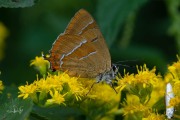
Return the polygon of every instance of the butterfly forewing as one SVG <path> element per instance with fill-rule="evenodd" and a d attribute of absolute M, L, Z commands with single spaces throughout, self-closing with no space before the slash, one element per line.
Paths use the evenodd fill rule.
<path fill-rule="evenodd" d="M 75 15 L 70 22 L 66 29 L 64 33 L 60 35 L 53 45 L 52 49 L 50 51 L 51 54 L 49 60 L 51 64 L 51 68 L 57 70 L 67 71 L 70 76 L 74 76 L 87 77 L 89 78 L 98 76 L 99 74 L 110 70 L 111 66 L 111 61 L 109 51 L 102 35 L 96 23 L 92 17 L 88 12 L 83 9 L 80 9 Z"/>
<path fill-rule="evenodd" d="M 87 30 L 88 25 L 89 27 L 91 26 L 90 30 L 91 29 L 99 27 L 96 25 L 98 24 L 94 24 L 94 19 L 92 17 L 86 10 L 82 9 L 78 11 L 71 20 L 68 25 L 64 33 L 69 34 L 81 34 L 86 28 Z"/>

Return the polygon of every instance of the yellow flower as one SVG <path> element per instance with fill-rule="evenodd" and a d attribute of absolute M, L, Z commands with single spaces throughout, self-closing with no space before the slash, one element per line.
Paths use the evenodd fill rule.
<path fill-rule="evenodd" d="M 122 105 L 124 106 L 123 109 L 123 114 L 126 115 L 131 114 L 129 115 L 135 114 L 135 116 L 137 112 L 138 113 L 144 114 L 151 108 L 149 107 L 144 105 L 139 102 L 139 98 L 137 96 L 128 94 L 127 95 L 126 103 L 125 101 Z"/>
<path fill-rule="evenodd" d="M 37 86 L 34 84 L 30 84 L 29 86 L 27 82 L 27 85 L 23 86 L 19 86 L 18 89 L 20 90 L 19 94 L 21 94 L 17 96 L 19 97 L 23 97 L 23 99 L 29 98 L 27 97 L 30 96 L 35 93 L 36 93 L 37 89 Z"/>
<path fill-rule="evenodd" d="M 180 80 L 176 80 L 174 81 L 173 90 L 175 95 L 180 97 Z"/>
<path fill-rule="evenodd" d="M 45 78 L 38 79 L 31 84 L 29 86 L 28 84 L 24 86 L 20 86 L 19 88 L 20 92 L 18 93 L 21 94 L 17 97 L 23 97 L 23 99 L 27 98 L 28 96 L 33 97 L 35 96 L 31 96 L 31 94 L 36 95 L 38 93 L 40 93 L 39 96 L 38 95 L 40 101 L 46 100 L 49 93 L 51 97 L 53 95 L 57 96 L 58 93 L 57 92 L 53 93 L 48 91 L 58 91 L 60 92 L 69 94 L 73 96 L 73 94 L 76 100 L 81 100 L 81 97 L 85 96 L 86 94 L 85 90 L 82 85 L 80 81 L 78 81 L 78 78 L 74 77 L 69 77 L 69 75 L 65 73 L 59 73 L 56 75 L 47 74 L 49 75 Z M 53 97 L 52 99 L 48 99 L 51 100 L 55 100 Z M 50 102 L 49 100 L 48 104 Z M 52 102 L 55 103 L 55 101 Z M 58 101 L 57 102 L 58 104 Z"/>
<path fill-rule="evenodd" d="M 137 67 L 137 74 L 130 74 L 129 76 L 129 73 L 125 74 L 123 78 L 118 81 L 118 85 L 117 89 L 120 90 L 125 89 L 129 91 L 131 93 L 139 97 L 140 101 L 140 103 L 146 103 L 150 100 L 152 91 L 153 91 L 153 88 L 158 87 L 160 82 L 162 83 L 162 80 L 160 75 L 156 75 L 155 71 L 157 70 L 154 68 L 151 70 L 149 70 L 145 65 L 143 66 Z M 159 87 L 158 89 L 160 89 Z M 159 95 L 158 97 L 160 97 Z"/>
<path fill-rule="evenodd" d="M 151 93 L 151 97 L 148 103 L 148 105 L 152 107 L 157 101 L 163 97 L 164 97 L 165 93 L 165 86 L 166 86 L 165 82 L 161 79 L 159 77 L 159 79 L 156 84 L 153 85 L 153 89 Z"/>
<path fill-rule="evenodd" d="M 0 22 L 0 61 L 3 57 L 3 56 L 4 42 L 5 38 L 8 36 L 8 32 L 5 26 Z"/>
<path fill-rule="evenodd" d="M 118 95 L 116 92 L 111 86 L 105 83 L 96 83 L 96 80 L 95 79 L 91 79 L 79 78 L 78 81 L 80 81 L 82 86 L 84 90 L 83 91 L 83 96 L 84 94 L 87 98 L 92 99 L 94 100 L 103 102 L 107 102 L 107 103 L 111 101 L 118 102 L 120 99 L 120 92 Z"/>
<path fill-rule="evenodd" d="M 139 68 L 137 67 L 138 74 L 135 75 L 135 79 L 137 79 L 133 81 L 137 84 L 142 83 L 144 88 L 145 86 L 146 88 L 147 83 L 148 84 L 156 85 L 157 80 L 158 82 L 159 77 L 162 77 L 160 75 L 156 75 L 155 73 L 156 69 L 154 68 L 151 70 L 149 70 L 146 66 L 145 64 L 144 66 L 142 66 Z"/>
<path fill-rule="evenodd" d="M 75 77 L 74 77 L 69 80 L 71 81 L 67 81 L 67 83 L 70 89 L 70 92 L 75 96 L 76 100 L 81 100 L 81 97 L 86 95 L 86 91 L 81 82 L 77 80 L 79 79 Z"/>
<path fill-rule="evenodd" d="M 134 79 L 134 74 L 129 75 L 129 73 L 127 73 L 127 75 L 126 73 L 122 79 L 118 79 L 118 86 L 117 88 L 120 92 L 121 91 L 125 88 L 130 84 L 132 84 L 132 80 L 133 82 L 135 78 Z"/>
<path fill-rule="evenodd" d="M 178 61 L 173 63 L 172 65 L 168 66 L 168 72 L 166 76 L 165 75 L 165 79 L 167 83 L 172 81 L 176 82 L 179 81 L 180 75 L 180 59 L 177 55 Z"/>
<path fill-rule="evenodd" d="M 44 91 L 48 92 L 52 89 L 60 90 L 64 89 L 62 88 L 63 82 L 61 79 L 62 74 L 58 75 L 54 75 L 54 76 L 50 74 L 47 74 L 49 75 L 45 78 L 41 78 L 39 81 L 38 77 L 36 81 L 34 81 L 34 84 L 38 85 L 37 86 L 38 92 L 43 92 L 41 91 L 46 92 Z"/>
<path fill-rule="evenodd" d="M 63 87 L 63 89 L 67 89 L 68 94 L 74 95 L 76 99 L 77 100 L 81 100 L 81 96 L 82 97 L 86 95 L 85 92 L 85 90 L 83 86 L 82 87 L 82 83 L 78 80 L 80 79 L 76 77 L 71 77 L 65 72 L 63 73 L 58 73 L 58 75 L 54 75 L 52 76 L 55 80 L 59 81 L 64 84 Z"/>
<path fill-rule="evenodd" d="M 156 113 L 151 113 L 147 116 L 149 117 L 145 117 L 141 120 L 165 120 L 165 116 L 164 115 L 154 114 Z"/>
<path fill-rule="evenodd" d="M 168 107 L 175 106 L 180 106 L 180 97 L 178 96 L 175 97 L 170 100 L 170 106 Z"/>
<path fill-rule="evenodd" d="M 34 60 L 31 60 L 31 62 L 30 66 L 35 66 L 35 67 L 42 75 L 46 74 L 47 70 L 48 67 L 49 69 L 50 64 L 49 66 L 49 61 L 43 59 L 45 58 L 41 57 L 38 57 L 36 56 Z"/>
<path fill-rule="evenodd" d="M 149 104 L 144 104 L 144 105 L 140 103 L 139 98 L 137 96 L 129 94 L 127 94 L 126 99 L 126 101 L 122 104 L 123 106 L 123 108 L 121 108 L 123 111 L 123 115 L 125 116 L 125 120 L 132 119 L 132 118 L 136 118 L 146 120 L 164 120 L 165 116 L 164 118 L 165 115 L 161 115 L 157 114 L 152 110 L 152 106 L 147 105 Z"/>
<path fill-rule="evenodd" d="M 65 100 L 64 98 L 65 94 L 63 95 L 62 95 L 57 91 L 52 92 L 54 91 L 50 91 L 50 95 L 52 98 L 47 100 L 46 105 L 46 106 L 54 104 L 60 104 L 58 105 L 62 104 L 66 105 L 64 104 Z"/>
<path fill-rule="evenodd" d="M 170 82 L 171 83 L 173 87 L 173 91 L 176 97 L 171 100 L 170 103 L 172 106 L 176 106 L 180 105 L 180 102 L 178 102 L 180 98 L 180 59 L 178 55 L 177 57 L 178 61 L 173 63 L 172 65 L 168 66 L 168 72 L 165 76 L 165 80 L 166 82 Z"/>
<path fill-rule="evenodd" d="M 2 91 L 4 88 L 2 81 L 0 81 L 0 93 L 2 93 Z"/>
<path fill-rule="evenodd" d="M 160 75 L 156 75 L 155 73 L 156 69 L 154 68 L 151 70 L 149 70 L 146 66 L 146 65 L 138 67 L 137 68 L 137 72 L 139 73 L 135 74 L 130 74 L 129 76 L 129 73 L 125 74 L 123 78 L 120 80 L 119 80 L 118 84 L 121 88 L 122 86 L 125 87 L 125 86 L 128 87 L 128 85 L 132 85 L 135 86 L 141 84 L 143 87 L 144 88 L 150 85 L 150 84 L 155 85 L 157 85 L 157 81 L 162 77 Z"/>

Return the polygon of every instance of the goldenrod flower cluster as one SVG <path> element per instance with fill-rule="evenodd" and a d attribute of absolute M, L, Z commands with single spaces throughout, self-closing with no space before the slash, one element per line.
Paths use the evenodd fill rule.
<path fill-rule="evenodd" d="M 173 63 L 173 64 L 168 66 L 168 71 L 166 75 L 165 76 L 165 82 L 167 83 L 171 83 L 173 87 L 173 91 L 175 95 L 175 97 L 170 100 L 170 106 L 167 107 L 171 107 L 174 106 L 175 108 L 175 113 L 180 120 L 180 60 L 179 56 L 177 56 L 178 60 L 178 61 Z"/>
<path fill-rule="evenodd" d="M 165 113 L 159 112 L 160 111 L 165 110 L 165 105 L 164 101 L 166 84 L 170 82 L 173 86 L 174 94 L 177 96 L 171 100 L 171 106 L 179 106 L 180 100 L 180 94 L 179 90 L 180 86 L 180 60 L 172 65 L 168 67 L 168 72 L 164 78 L 159 74 L 156 73 L 156 68 L 149 69 L 146 65 L 141 66 L 137 66 L 137 73 L 131 74 L 125 71 L 123 77 L 117 77 L 118 82 L 116 83 L 115 90 L 119 93 L 117 94 L 109 85 L 102 83 L 95 84 L 92 88 L 92 85 L 96 82 L 94 79 L 71 77 L 65 72 L 58 72 L 54 74 L 47 71 L 47 66 L 49 66 L 49 63 L 41 57 L 35 57 L 37 58 L 30 63 L 34 66 L 39 70 L 41 74 L 47 73 L 41 78 L 37 77 L 37 80 L 30 84 L 27 84 L 23 86 L 19 86 L 19 97 L 25 99 L 29 97 L 33 99 L 33 101 L 41 106 L 62 105 L 67 107 L 72 106 L 80 108 L 84 113 L 92 119 L 98 119 L 96 120 L 105 119 L 113 119 L 113 115 L 122 114 L 125 120 L 133 119 L 134 120 L 138 119 L 147 120 L 163 120 L 166 118 Z M 125 96 L 121 97 L 122 92 Z"/>
<path fill-rule="evenodd" d="M 94 84 L 95 83 L 95 79 L 82 78 L 74 77 L 70 77 L 65 71 L 64 73 L 60 72 L 50 74 L 49 72 L 48 75 L 41 75 L 44 77 L 40 78 L 37 75 L 37 79 L 32 83 L 31 84 L 27 83 L 27 84 L 23 86 L 19 86 L 19 96 L 17 97 L 23 97 L 21 98 L 25 99 L 29 97 L 32 98 L 35 103 L 41 106 L 52 106 L 56 105 L 69 106 L 76 106 L 81 103 L 81 108 L 84 112 L 88 114 L 92 109 L 92 108 L 102 112 L 104 110 L 109 112 L 113 112 L 118 109 L 119 104 L 118 103 L 120 100 L 120 94 L 116 94 L 116 93 L 109 85 L 101 83 L 102 84 Z M 36 57 L 35 60 L 31 60 L 31 65 L 36 67 L 35 68 L 41 73 L 45 74 L 48 66 L 48 61 L 45 60 L 41 57 Z M 98 115 L 93 115 L 95 119 L 96 118 L 103 117 Z M 95 113 L 91 113 L 93 114 L 97 114 L 96 111 Z M 91 87 L 93 84 L 95 85 L 91 88 Z M 98 106 L 102 106 L 98 108 L 97 109 Z"/>
<path fill-rule="evenodd" d="M 161 75 L 154 73 L 156 72 L 156 68 L 155 67 L 151 70 L 149 70 L 145 65 L 143 66 L 137 67 L 137 74 L 133 74 L 125 73 L 124 77 L 119 80 L 117 89 L 119 89 L 122 91 L 126 92 L 126 99 L 120 104 L 122 104 L 122 108 L 119 108 L 123 111 L 124 119 L 127 120 L 128 120 L 136 118 L 137 120 L 141 119 L 146 120 L 155 120 L 159 119 L 160 120 L 164 120 L 165 116 L 163 115 L 158 115 L 158 113 L 154 112 L 156 108 L 155 104 L 164 97 L 165 91 L 164 92 L 165 84 L 161 76 Z"/>

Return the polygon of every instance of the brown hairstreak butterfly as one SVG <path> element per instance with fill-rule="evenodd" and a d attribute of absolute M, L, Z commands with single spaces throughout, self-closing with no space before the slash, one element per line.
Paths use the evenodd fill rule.
<path fill-rule="evenodd" d="M 67 72 L 70 76 L 74 76 L 78 77 L 79 76 L 82 78 L 96 78 L 98 83 L 102 81 L 104 81 L 112 86 L 112 79 L 115 79 L 115 77 L 118 71 L 117 67 L 115 65 L 111 65 L 111 59 L 109 51 L 107 46 L 98 26 L 93 18 L 86 10 L 82 9 L 80 9 L 71 20 L 64 33 L 60 34 L 55 42 L 54 42 L 52 47 L 50 51 L 50 57 L 45 59 L 50 60 L 51 68 L 52 70 L 56 70 L 67 71 Z"/>

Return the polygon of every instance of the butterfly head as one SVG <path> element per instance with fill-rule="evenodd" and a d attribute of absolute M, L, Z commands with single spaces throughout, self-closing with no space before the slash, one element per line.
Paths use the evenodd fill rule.
<path fill-rule="evenodd" d="M 117 76 L 119 68 L 116 64 L 112 64 L 111 70 L 112 74 L 112 78 L 115 79 L 116 75 Z"/>

